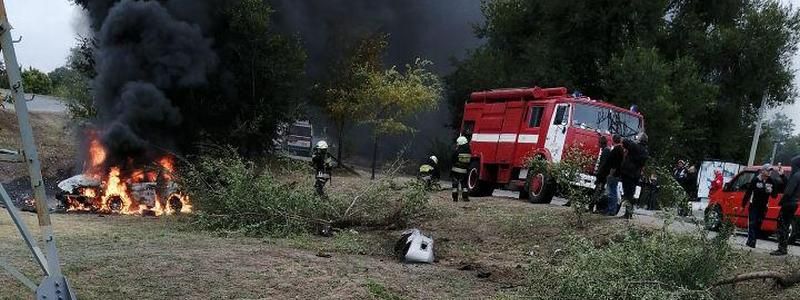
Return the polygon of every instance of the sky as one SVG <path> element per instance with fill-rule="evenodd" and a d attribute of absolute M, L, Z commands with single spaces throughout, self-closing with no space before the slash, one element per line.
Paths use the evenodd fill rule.
<path fill-rule="evenodd" d="M 80 13 L 80 9 L 74 6 L 67 0 L 5 0 L 10 21 L 14 29 L 12 33 L 15 40 L 22 36 L 22 42 L 15 44 L 18 60 L 23 67 L 30 66 L 48 72 L 64 64 L 69 53 L 69 49 L 74 46 L 78 35 L 86 35 L 87 29 L 85 20 Z M 797 125 L 796 130 L 800 134 L 800 101 L 794 104 L 773 109 L 771 113 L 781 112 L 793 119 Z M 796 75 L 795 85 L 800 87 L 800 59 L 800 55 L 796 55 L 793 63 Z M 800 0 L 781 0 L 782 3 L 790 4 L 795 8 L 800 8 Z"/>

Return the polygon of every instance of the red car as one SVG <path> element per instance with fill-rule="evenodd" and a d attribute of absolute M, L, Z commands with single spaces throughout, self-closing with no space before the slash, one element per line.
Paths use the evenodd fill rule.
<path fill-rule="evenodd" d="M 728 221 L 735 225 L 737 228 L 746 230 L 748 226 L 749 205 L 742 208 L 742 200 L 746 192 L 744 186 L 748 183 L 758 174 L 760 167 L 749 167 L 742 171 L 721 189 L 714 192 L 710 195 L 709 204 L 705 211 L 705 225 L 708 230 L 717 230 L 723 222 Z M 784 167 L 782 179 L 783 183 L 778 186 L 778 196 L 770 198 L 768 204 L 767 212 L 761 228 L 762 232 L 766 235 L 771 235 L 777 231 L 777 220 L 780 208 L 778 204 L 791 171 L 791 167 Z M 797 243 L 800 236 L 800 209 L 798 209 L 794 223 L 790 225 L 790 244 Z"/>

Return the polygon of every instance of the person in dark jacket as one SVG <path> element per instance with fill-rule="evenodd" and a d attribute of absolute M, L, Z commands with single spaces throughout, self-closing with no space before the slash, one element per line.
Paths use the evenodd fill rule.
<path fill-rule="evenodd" d="M 429 189 L 433 188 L 434 186 L 438 187 L 440 176 L 440 171 L 438 165 L 438 158 L 435 156 L 430 156 L 420 167 L 418 176 L 420 180 L 422 180 Z"/>
<path fill-rule="evenodd" d="M 469 202 L 468 177 L 468 171 L 472 156 L 470 147 L 467 138 L 462 136 L 457 139 L 457 146 L 452 157 L 453 165 L 451 169 L 452 193 L 453 201 L 457 202 L 459 198 L 459 194 L 461 194 L 461 199 L 466 202 Z"/>
<path fill-rule="evenodd" d="M 659 204 L 658 200 L 660 188 L 658 177 L 656 173 L 652 173 L 649 178 L 646 182 L 647 188 L 648 186 L 646 200 L 647 210 L 651 210 L 651 211 L 659 209 Z"/>
<path fill-rule="evenodd" d="M 791 160 L 792 168 L 791 173 L 788 179 L 781 199 L 779 203 L 781 208 L 779 213 L 778 224 L 778 249 L 770 254 L 778 256 L 787 254 L 787 250 L 788 246 L 790 225 L 794 223 L 795 214 L 798 207 L 798 197 L 800 197 L 800 156 L 796 156 Z"/>
<path fill-rule="evenodd" d="M 626 150 L 626 154 L 621 167 L 621 179 L 623 187 L 623 196 L 625 204 L 625 213 L 623 217 L 627 219 L 632 218 L 633 212 L 633 206 L 635 198 L 636 187 L 640 180 L 644 166 L 649 158 L 649 152 L 647 148 L 647 143 L 648 139 L 646 133 L 640 133 L 635 140 L 627 139 L 623 141 L 623 146 Z"/>
<path fill-rule="evenodd" d="M 606 188 L 608 197 L 606 214 L 610 216 L 616 215 L 618 211 L 619 199 L 619 190 L 618 192 L 619 179 L 621 175 L 621 167 L 624 156 L 624 150 L 622 144 L 622 138 L 618 135 L 612 136 L 613 148 L 611 151 L 607 162 L 608 174 L 606 181 Z"/>
<path fill-rule="evenodd" d="M 678 160 L 678 161 L 675 168 L 672 173 L 672 176 L 675 180 L 678 183 L 683 187 L 686 180 L 687 175 L 688 172 L 686 168 L 686 162 L 683 160 Z"/>
<path fill-rule="evenodd" d="M 778 183 L 773 180 L 770 176 L 771 166 L 767 164 L 762 167 L 758 175 L 753 178 L 749 183 L 744 186 L 746 191 L 740 207 L 745 208 L 749 203 L 749 213 L 748 238 L 746 245 L 751 248 L 755 248 L 758 237 L 763 220 L 767 211 L 768 202 L 770 197 L 776 197 L 778 191 L 777 187 Z"/>
<path fill-rule="evenodd" d="M 320 196 L 325 196 L 324 191 L 324 187 L 327 182 L 331 180 L 332 170 L 334 165 L 332 156 L 328 151 L 328 144 L 324 141 L 319 141 L 316 145 L 312 158 L 312 165 L 315 171 L 315 187 L 316 193 Z"/>
<path fill-rule="evenodd" d="M 595 168 L 595 189 L 592 201 L 589 207 L 589 212 L 594 212 L 596 206 L 598 212 L 605 209 L 607 207 L 607 203 L 602 203 L 607 178 L 609 174 L 609 170 L 607 162 L 611 152 L 611 148 L 608 147 L 608 139 L 604 136 L 600 136 L 599 141 L 600 153 Z"/>

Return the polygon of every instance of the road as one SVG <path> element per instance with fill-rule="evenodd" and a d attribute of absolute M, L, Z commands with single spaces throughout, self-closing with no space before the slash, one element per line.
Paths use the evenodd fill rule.
<path fill-rule="evenodd" d="M 746 251 L 750 251 L 767 254 L 777 249 L 777 243 L 773 236 L 768 240 L 758 240 L 757 247 L 753 249 L 745 246 L 747 235 L 746 231 L 738 230 L 730 239 L 730 243 L 734 248 Z M 703 214 L 704 206 L 696 202 L 693 206 L 693 217 L 689 218 L 676 219 L 671 222 L 668 228 L 674 232 L 690 232 L 697 230 L 698 226 L 702 226 Z M 635 209 L 633 221 L 639 224 L 652 226 L 656 227 L 663 226 L 666 220 L 660 216 L 658 211 L 650 211 L 642 209 Z M 509 191 L 500 190 L 496 190 L 492 197 L 518 199 L 518 193 Z M 800 257 L 800 246 L 790 246 L 788 250 L 790 256 Z M 563 206 L 567 201 L 562 198 L 555 198 L 550 205 L 559 206 Z M 716 232 L 710 232 L 708 236 L 712 237 L 716 236 Z"/>
<path fill-rule="evenodd" d="M 63 99 L 55 97 L 40 95 L 26 94 L 25 98 L 31 101 L 27 101 L 28 109 L 30 112 L 59 113 L 66 112 L 67 108 Z M 4 108 L 10 111 L 14 111 L 14 106 L 12 103 L 2 102 Z M 0 99 L 4 99 L 10 92 L 10 90 L 0 89 Z"/>

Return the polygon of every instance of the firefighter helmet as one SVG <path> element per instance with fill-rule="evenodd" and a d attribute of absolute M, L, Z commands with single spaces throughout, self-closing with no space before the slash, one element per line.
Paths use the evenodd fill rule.
<path fill-rule="evenodd" d="M 430 156 L 430 160 L 437 164 L 438 164 L 438 158 L 435 156 Z"/>
<path fill-rule="evenodd" d="M 462 145 L 466 145 L 468 142 L 467 138 L 463 136 L 461 136 L 457 138 L 457 145 L 461 146 Z"/>
<path fill-rule="evenodd" d="M 316 144 L 316 148 L 321 150 L 325 150 L 328 149 L 328 145 L 326 141 L 320 141 Z"/>

